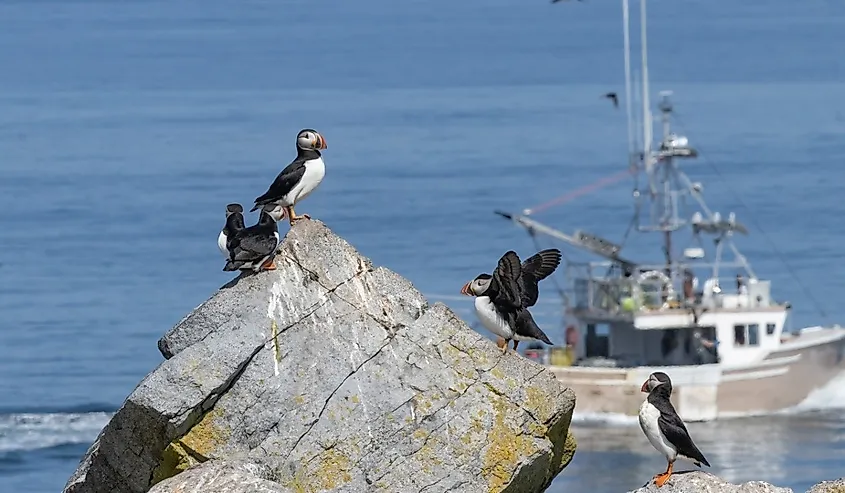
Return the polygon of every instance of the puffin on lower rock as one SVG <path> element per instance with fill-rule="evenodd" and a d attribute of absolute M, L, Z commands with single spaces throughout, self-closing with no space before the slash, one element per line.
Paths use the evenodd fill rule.
<path fill-rule="evenodd" d="M 515 352 L 520 341 L 537 340 L 553 346 L 547 335 L 537 325 L 528 309 L 535 304 L 539 296 L 538 283 L 553 273 L 560 264 L 562 254 L 556 249 L 548 249 L 537 253 L 522 263 L 515 251 L 509 251 L 500 258 L 497 268 L 492 275 L 484 273 L 464 285 L 461 291 L 464 295 L 476 297 L 474 304 L 476 313 L 483 326 L 505 341 L 501 346 L 503 354 L 507 352 L 509 342 L 513 339 Z"/>
<path fill-rule="evenodd" d="M 226 213 L 226 222 L 218 237 L 218 247 L 226 260 L 230 259 L 230 253 L 227 246 L 228 242 L 228 238 L 233 237 L 239 231 L 245 228 L 243 213 L 243 207 L 237 203 L 227 204 Z"/>
<path fill-rule="evenodd" d="M 256 272 L 263 270 L 276 270 L 274 258 L 279 242 L 279 236 L 277 222 L 283 218 L 284 212 L 271 204 L 263 207 L 257 224 L 237 231 L 227 242 L 227 247 L 229 255 L 224 271 L 249 270 Z"/>
<path fill-rule="evenodd" d="M 310 219 L 309 214 L 295 215 L 294 206 L 300 201 L 305 198 L 319 186 L 325 175 L 325 167 L 320 151 L 327 149 L 325 138 L 314 129 L 303 129 L 298 134 L 296 139 L 297 157 L 279 173 L 266 192 L 255 199 L 253 207 L 250 212 L 269 204 L 273 204 L 284 212 L 292 226 L 295 221 L 302 219 Z"/>
<path fill-rule="evenodd" d="M 662 487 L 672 474 L 673 465 L 678 456 L 691 461 L 700 468 L 702 463 L 709 467 L 710 465 L 702 453 L 693 442 L 683 421 L 677 413 L 670 400 L 672 389 L 672 384 L 668 375 L 662 372 L 653 372 L 642 386 L 640 391 L 650 394 L 639 408 L 639 421 L 641 428 L 653 447 L 665 456 L 668 463 L 667 470 L 663 473 L 654 476 L 656 487 Z"/>

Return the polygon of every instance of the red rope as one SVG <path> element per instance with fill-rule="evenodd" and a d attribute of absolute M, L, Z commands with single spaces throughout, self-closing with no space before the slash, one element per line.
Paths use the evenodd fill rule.
<path fill-rule="evenodd" d="M 568 202 L 574 199 L 603 187 L 619 181 L 624 178 L 636 172 L 636 167 L 631 168 L 602 179 L 556 198 L 532 208 L 526 210 L 524 214 L 528 215 L 536 213 L 557 205 Z"/>

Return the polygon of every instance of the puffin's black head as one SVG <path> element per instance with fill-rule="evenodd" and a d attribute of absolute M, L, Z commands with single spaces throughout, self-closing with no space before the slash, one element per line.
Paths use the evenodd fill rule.
<path fill-rule="evenodd" d="M 490 274 L 482 273 L 477 276 L 474 280 L 467 283 L 461 288 L 461 294 L 469 296 L 480 296 L 484 294 L 489 287 L 492 277 Z"/>
<path fill-rule="evenodd" d="M 233 204 L 228 204 L 226 210 L 226 215 L 227 219 L 231 214 L 239 213 L 242 214 L 243 212 L 243 208 L 240 204 L 236 203 L 231 203 Z"/>
<path fill-rule="evenodd" d="M 640 390 L 645 393 L 650 393 L 659 387 L 662 390 L 671 395 L 672 388 L 672 384 L 668 375 L 662 372 L 654 372 L 649 377 L 649 379 L 644 382 Z"/>
<path fill-rule="evenodd" d="M 298 148 L 305 150 L 322 150 L 327 149 L 326 141 L 320 133 L 312 129 L 303 129 L 298 133 L 296 141 Z"/>
<path fill-rule="evenodd" d="M 261 222 L 261 219 L 267 216 L 277 223 L 285 217 L 286 213 L 284 208 L 273 204 L 267 204 L 262 207 L 261 212 L 261 217 L 258 222 Z"/>

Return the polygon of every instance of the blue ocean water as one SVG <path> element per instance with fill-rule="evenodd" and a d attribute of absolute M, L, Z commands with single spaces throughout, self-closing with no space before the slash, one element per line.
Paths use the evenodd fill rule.
<path fill-rule="evenodd" d="M 5 1 L 0 4 L 0 314 L 0 491 L 58 492 L 112 411 L 161 360 L 155 344 L 160 335 L 227 280 L 215 244 L 226 202 L 249 203 L 293 156 L 293 137 L 301 127 L 317 128 L 328 140 L 326 181 L 298 210 L 319 218 L 378 263 L 394 269 L 472 321 L 468 301 L 447 299 L 509 248 L 528 255 L 536 247 L 524 233 L 492 214 L 493 209 L 520 210 L 575 190 L 625 169 L 625 115 L 599 96 L 611 90 L 623 93 L 620 2 L 562 2 L 552 6 L 544 0 L 309 2 Z M 761 277 L 772 279 L 775 295 L 793 301 L 795 327 L 845 321 L 840 299 L 845 283 L 838 274 L 845 231 L 840 187 L 845 156 L 845 59 L 845 4 L 834 0 L 735 2 L 731 0 L 654 0 L 648 5 L 651 89 L 673 89 L 680 126 L 703 154 L 686 171 L 704 184 L 709 204 L 750 224 L 753 234 L 738 241 Z M 765 479 L 802 490 L 816 480 L 842 475 L 830 458 L 843 451 L 845 380 L 814 397 L 825 411 L 743 419 L 691 427 L 703 450 L 713 450 L 713 471 L 733 480 Z M 664 466 L 634 424 L 601 417 L 578 425 L 579 453 L 550 491 L 614 491 L 637 487 Z M 567 231 L 581 228 L 619 241 L 631 217 L 630 178 L 537 216 Z M 553 341 L 562 337 L 553 291 L 537 312 Z M 631 239 L 629 255 L 660 254 L 644 240 Z M 611 461 L 619 473 L 611 477 L 596 470 Z M 801 287 L 805 285 L 825 311 L 824 317 Z"/>

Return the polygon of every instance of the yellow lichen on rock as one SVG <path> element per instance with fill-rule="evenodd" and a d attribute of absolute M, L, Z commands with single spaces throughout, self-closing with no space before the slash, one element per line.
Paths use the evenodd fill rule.
<path fill-rule="evenodd" d="M 323 452 L 299 468 L 291 480 L 283 481 L 283 485 L 297 493 L 315 493 L 336 488 L 351 481 L 351 466 L 349 458 L 335 447 Z"/>
<path fill-rule="evenodd" d="M 186 470 L 190 467 L 201 462 L 189 454 L 177 441 L 173 441 L 164 450 L 159 465 L 154 469 L 152 479 L 152 485 L 164 480 Z"/>
<path fill-rule="evenodd" d="M 568 466 L 574 456 L 577 447 L 577 443 L 574 434 L 569 430 L 562 452 L 558 461 L 557 468 L 561 470 Z M 841 492 L 845 493 L 845 491 Z"/>
<path fill-rule="evenodd" d="M 547 419 L 552 414 L 553 404 L 549 401 L 547 393 L 533 386 L 529 386 L 525 388 L 526 396 L 525 407 L 535 416 L 540 419 Z"/>
<path fill-rule="evenodd" d="M 211 453 L 229 438 L 230 430 L 218 427 L 214 422 L 215 418 L 223 413 L 219 410 L 215 409 L 205 414 L 185 435 L 172 441 L 163 451 L 158 466 L 153 470 L 152 485 L 177 474 L 198 463 L 205 462 Z"/>
<path fill-rule="evenodd" d="M 216 418 L 223 415 L 223 410 L 216 408 L 205 414 L 199 422 L 195 425 L 179 440 L 184 446 L 189 447 L 192 451 L 205 457 L 207 457 L 216 449 L 227 441 L 231 433 L 230 429 L 217 426 L 215 423 Z"/>
<path fill-rule="evenodd" d="M 520 459 L 529 457 L 538 451 L 531 436 L 524 435 L 521 430 L 514 430 L 506 419 L 508 411 L 508 403 L 500 396 L 491 394 L 495 415 L 493 426 L 487 437 L 489 444 L 485 456 L 481 474 L 489 480 L 489 493 L 501 492 L 511 480 Z"/>

